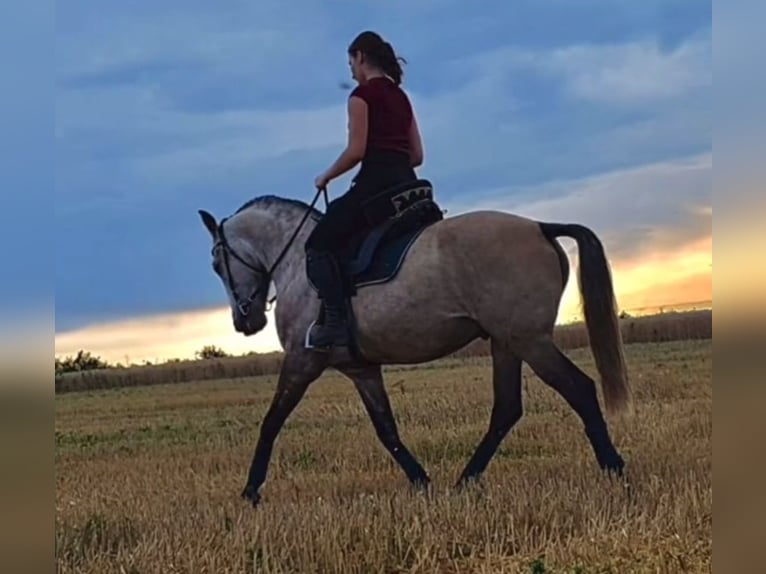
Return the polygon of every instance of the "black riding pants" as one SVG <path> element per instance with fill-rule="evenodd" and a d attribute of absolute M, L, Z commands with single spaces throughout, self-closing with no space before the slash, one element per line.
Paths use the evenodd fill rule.
<path fill-rule="evenodd" d="M 417 179 L 407 154 L 382 152 L 375 152 L 366 157 L 349 190 L 343 195 L 330 202 L 326 212 L 309 237 L 306 243 L 306 249 L 321 252 L 335 252 L 343 246 L 350 237 L 366 226 L 361 207 L 362 202 L 388 187 Z"/>

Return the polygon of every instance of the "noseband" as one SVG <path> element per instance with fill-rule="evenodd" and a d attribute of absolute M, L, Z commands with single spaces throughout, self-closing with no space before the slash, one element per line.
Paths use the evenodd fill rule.
<path fill-rule="evenodd" d="M 228 218 L 222 219 L 218 227 L 218 240 L 212 248 L 214 254 L 216 248 L 220 246 L 223 252 L 223 257 L 229 290 L 239 311 L 243 316 L 247 316 L 253 302 L 260 294 L 263 287 L 267 290 L 271 282 L 273 273 L 284 257 L 311 213 L 320 195 L 324 195 L 326 210 L 328 206 L 327 188 L 319 188 L 309 207 L 290 238 L 274 262 L 268 270 L 256 267 L 237 254 L 228 242 L 224 233 L 223 227 Z M 233 257 L 249 269 L 263 278 L 257 282 L 256 286 L 247 298 L 241 299 L 235 289 L 230 271 L 229 256 Z M 276 295 L 267 301 L 267 309 L 276 299 Z"/>

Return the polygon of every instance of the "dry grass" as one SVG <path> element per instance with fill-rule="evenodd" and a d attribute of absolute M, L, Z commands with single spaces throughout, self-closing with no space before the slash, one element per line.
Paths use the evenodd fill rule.
<path fill-rule="evenodd" d="M 139 366 L 72 373 L 57 377 L 55 383 L 56 392 L 66 392 L 159 384 L 257 376 L 277 373 L 281 365 L 282 353 L 276 352 L 249 356 L 206 360 L 176 361 L 158 365 Z M 643 317 L 622 319 L 620 322 L 623 339 L 626 343 L 666 342 L 666 341 L 712 339 L 712 310 L 672 312 Z M 575 349 L 587 346 L 589 342 L 584 323 L 559 326 L 555 334 L 556 341 L 564 349 Z M 454 354 L 451 358 L 482 357 L 489 355 L 489 343 L 484 340 L 478 340 Z"/>
<path fill-rule="evenodd" d="M 321 573 L 475 573 L 712 572 L 712 341 L 691 341 L 629 346 L 626 350 L 637 400 L 635 417 L 611 422 L 613 437 L 628 463 L 629 487 L 601 476 L 578 420 L 561 398 L 525 370 L 525 416 L 508 437 L 487 470 L 483 487 L 460 495 L 450 489 L 486 427 L 491 403 L 488 360 L 474 358 L 439 368 L 389 372 L 386 379 L 403 438 L 435 479 L 431 497 L 411 492 L 402 473 L 380 445 L 351 383 L 330 372 L 314 385 L 287 424 L 275 448 L 262 506 L 254 510 L 239 499 L 260 422 L 276 382 L 272 376 L 58 395 L 56 399 L 56 536 L 58 572 L 193 573 L 258 572 Z M 568 354 L 590 374 L 595 375 L 590 355 L 582 350 Z"/>

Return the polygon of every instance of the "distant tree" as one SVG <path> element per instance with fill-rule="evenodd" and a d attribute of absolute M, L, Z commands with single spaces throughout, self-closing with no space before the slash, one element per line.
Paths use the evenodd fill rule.
<path fill-rule="evenodd" d="M 62 358 L 64 359 L 55 358 L 54 366 L 56 375 L 72 372 L 77 372 L 90 370 L 110 368 L 110 365 L 99 357 L 92 355 L 89 351 L 79 350 L 75 357 L 69 356 Z"/>
<path fill-rule="evenodd" d="M 229 355 L 222 349 L 213 345 L 206 345 L 200 350 L 195 353 L 195 356 L 199 359 L 205 359 L 203 360 L 228 357 Z"/>

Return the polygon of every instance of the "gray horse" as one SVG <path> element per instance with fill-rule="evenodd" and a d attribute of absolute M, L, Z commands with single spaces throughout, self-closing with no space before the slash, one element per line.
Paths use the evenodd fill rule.
<path fill-rule="evenodd" d="M 479 211 L 447 217 L 427 227 L 414 242 L 396 277 L 390 282 L 361 288 L 351 301 L 361 359 L 343 351 L 323 352 L 305 348 L 305 333 L 319 312 L 320 301 L 306 276 L 304 242 L 322 214 L 311 205 L 295 200 L 265 195 L 246 203 L 232 216 L 219 223 L 208 211 L 198 211 L 213 240 L 213 267 L 228 293 L 235 330 L 249 336 L 265 328 L 268 289 L 273 281 L 278 302 L 275 309 L 276 329 L 285 354 L 275 394 L 264 418 L 242 497 L 257 505 L 277 434 L 312 382 L 330 366 L 352 379 L 380 440 L 414 486 L 427 487 L 430 478 L 399 437 L 382 376 L 381 365 L 421 363 L 443 357 L 479 337 L 489 338 L 491 345 L 494 403 L 488 428 L 457 483 L 459 487 L 481 475 L 510 429 L 522 417 L 521 374 L 523 360 L 547 384 L 557 391 L 578 414 L 601 469 L 621 475 L 624 463 L 612 442 L 597 397 L 595 383 L 556 347 L 552 335 L 559 305 L 569 274 L 568 258 L 555 237 L 574 237 L 580 253 L 579 280 L 588 332 L 608 412 L 627 410 L 631 401 L 610 271 L 600 240 L 589 228 L 576 224 L 543 223 L 501 212 Z"/>

